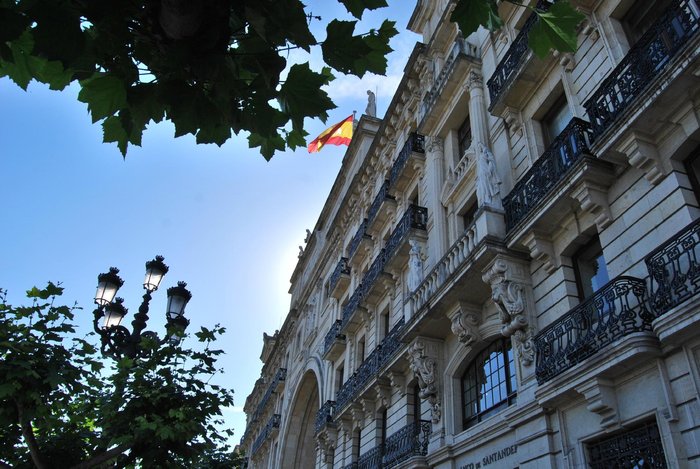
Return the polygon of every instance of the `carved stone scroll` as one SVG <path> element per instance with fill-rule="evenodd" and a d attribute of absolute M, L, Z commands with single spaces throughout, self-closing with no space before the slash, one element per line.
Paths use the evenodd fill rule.
<path fill-rule="evenodd" d="M 527 367 L 534 362 L 535 352 L 532 329 L 529 324 L 525 310 L 525 300 L 522 285 L 508 278 L 508 265 L 503 259 L 497 259 L 492 266 L 483 276 L 484 282 L 490 284 L 492 292 L 492 299 L 499 309 L 502 326 L 501 332 L 504 337 L 512 337 L 517 355 L 522 363 Z"/>

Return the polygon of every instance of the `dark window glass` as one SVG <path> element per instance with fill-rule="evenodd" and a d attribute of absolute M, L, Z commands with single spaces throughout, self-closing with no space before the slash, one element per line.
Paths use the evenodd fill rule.
<path fill-rule="evenodd" d="M 671 3 L 671 0 L 657 0 L 651 1 L 634 2 L 621 20 L 622 25 L 630 45 L 635 44 L 641 37 L 663 13 Z"/>
<path fill-rule="evenodd" d="M 609 281 L 609 277 L 605 260 L 598 238 L 597 237 L 591 242 L 576 253 L 573 260 L 579 289 L 579 295 L 581 299 L 588 298 Z"/>
<path fill-rule="evenodd" d="M 569 123 L 573 117 L 571 110 L 566 100 L 565 96 L 562 95 L 551 107 L 543 119 L 542 124 L 544 132 L 544 138 L 546 146 L 550 145 Z"/>
<path fill-rule="evenodd" d="M 470 121 L 468 114 L 465 119 L 458 129 L 458 148 L 459 154 L 457 160 L 459 161 L 464 155 L 467 149 L 471 146 L 472 136 Z"/>
<path fill-rule="evenodd" d="M 467 368 L 462 377 L 463 426 L 465 428 L 499 411 L 514 402 L 517 392 L 513 355 L 509 339 L 501 339 L 494 342 L 481 352 Z"/>
<path fill-rule="evenodd" d="M 691 186 L 695 195 L 696 200 L 700 205 L 700 148 L 698 148 L 690 157 L 685 160 L 686 171 L 687 171 Z"/>
<path fill-rule="evenodd" d="M 421 405 L 419 393 L 420 392 L 420 388 L 418 384 L 416 384 L 413 389 L 413 413 L 414 421 L 418 422 L 421 418 Z"/>
<path fill-rule="evenodd" d="M 462 217 L 464 225 L 464 229 L 469 228 L 474 221 L 477 210 L 477 205 L 475 201 L 463 212 Z"/>

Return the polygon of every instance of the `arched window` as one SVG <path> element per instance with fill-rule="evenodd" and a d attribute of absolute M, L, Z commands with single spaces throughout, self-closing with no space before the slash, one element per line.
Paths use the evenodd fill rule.
<path fill-rule="evenodd" d="M 509 339 L 502 338 L 493 342 L 476 356 L 466 369 L 461 379 L 462 395 L 463 425 L 464 429 L 501 410 L 515 401 L 517 388 L 513 358 L 513 353 Z"/>

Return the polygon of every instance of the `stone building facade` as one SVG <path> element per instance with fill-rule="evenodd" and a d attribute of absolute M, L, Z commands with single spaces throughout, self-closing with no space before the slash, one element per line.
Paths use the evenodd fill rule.
<path fill-rule="evenodd" d="M 537 58 L 527 49 L 526 34 L 535 21 L 528 10 L 499 1 L 506 27 L 494 35 L 481 30 L 463 39 L 448 18 L 453 4 L 447 0 L 418 0 L 408 28 L 424 37 L 407 59 L 404 76 L 383 119 L 362 116 L 336 181 L 291 278 L 291 309 L 280 331 L 264 337 L 262 373 L 244 407 L 249 421 L 241 442 L 253 468 L 385 468 L 700 467 L 700 209 L 700 9 L 696 0 L 572 0 L 587 19 L 579 27 L 577 52 Z"/>

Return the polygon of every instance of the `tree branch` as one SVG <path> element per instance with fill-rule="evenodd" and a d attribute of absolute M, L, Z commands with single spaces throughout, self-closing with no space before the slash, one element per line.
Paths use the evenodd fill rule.
<path fill-rule="evenodd" d="M 15 400 L 15 404 L 18 414 L 18 418 L 24 440 L 30 452 L 31 458 L 35 465 L 39 469 L 47 469 L 47 466 L 42 456 L 34 434 L 31 422 L 25 420 L 23 405 L 19 401 Z"/>
<path fill-rule="evenodd" d="M 72 467 L 71 469 L 87 469 L 108 461 L 118 456 L 131 447 L 127 444 L 122 444 L 111 449 L 101 454 L 91 458 Z"/>

